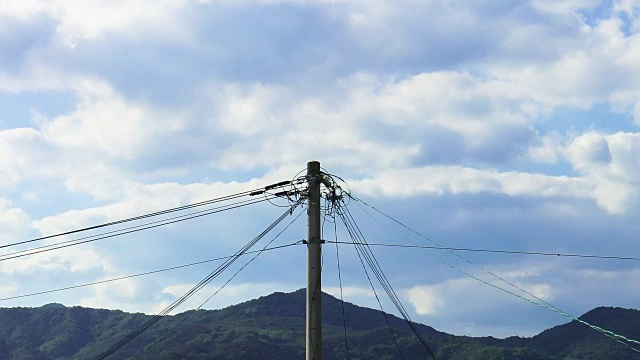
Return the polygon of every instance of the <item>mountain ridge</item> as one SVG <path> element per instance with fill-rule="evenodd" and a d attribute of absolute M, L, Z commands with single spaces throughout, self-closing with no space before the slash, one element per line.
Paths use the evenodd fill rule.
<path fill-rule="evenodd" d="M 188 320 L 157 346 L 147 351 L 148 359 L 291 359 L 304 357 L 305 289 L 289 293 L 278 292 L 216 310 L 191 310 L 167 317 L 109 358 L 112 359 L 131 359 L 138 355 L 157 339 L 164 335 L 187 315 Z M 36 308 L 0 308 L 0 358 L 50 360 L 91 358 L 112 345 L 148 319 L 149 315 L 111 310 L 55 305 Z M 458 336 L 439 331 L 426 325 L 416 323 L 419 330 L 441 359 L 512 359 L 519 360 L 596 359 L 640 359 L 639 354 L 575 321 L 546 330 L 532 337 L 514 337 L 504 338 Z M 404 320 L 388 313 L 385 319 L 382 312 L 345 302 L 345 310 L 350 359 L 426 359 L 426 353 L 410 331 Z M 324 359 L 347 359 L 341 301 L 323 292 Z M 640 311 L 632 309 L 599 307 L 586 313 L 580 318 L 635 339 L 640 338 Z M 392 336 L 386 322 L 388 320 L 394 332 Z M 398 352 L 399 347 L 403 353 L 402 358 Z M 392 337 L 397 338 L 397 347 Z"/>

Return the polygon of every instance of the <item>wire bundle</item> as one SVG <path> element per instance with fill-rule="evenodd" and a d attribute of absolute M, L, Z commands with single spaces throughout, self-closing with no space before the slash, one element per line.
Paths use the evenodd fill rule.
<path fill-rule="evenodd" d="M 417 328 L 391 285 L 366 241 L 363 235 L 352 216 L 347 207 L 343 204 L 338 206 L 338 214 L 344 223 L 360 258 L 365 260 L 392 302 L 398 311 L 406 322 L 421 344 L 433 359 L 437 359 L 436 355 Z M 402 357 L 404 358 L 401 352 L 394 334 L 394 339 Z"/>
<path fill-rule="evenodd" d="M 159 313 L 154 316 L 108 349 L 96 357 L 95 360 L 100 360 L 105 359 L 141 334 L 160 320 L 166 316 L 172 311 L 216 278 L 250 249 L 276 226 L 288 215 L 293 211 L 298 204 L 294 204 L 291 208 L 287 210 L 261 233 L 235 253 L 232 257 L 227 260 L 183 295 Z"/>
<path fill-rule="evenodd" d="M 429 253 L 432 257 L 453 269 L 477 281 L 513 296 L 559 314 L 565 317 L 578 322 L 604 335 L 636 352 L 640 352 L 639 349 L 630 344 L 640 345 L 639 341 L 632 339 L 592 324 L 566 312 L 558 307 L 544 300 L 523 288 L 501 277 L 487 269 L 458 254 L 451 248 L 444 247 L 435 241 L 411 228 L 399 221 L 363 201 L 349 194 L 352 199 L 369 207 L 375 211 L 399 225 L 419 236 L 436 245 L 434 248 L 447 251 L 458 258 L 489 275 L 499 281 L 510 286 L 520 292 L 520 294 L 492 283 L 459 268 L 435 254 Z M 589 255 L 582 255 L 579 257 L 602 258 L 625 260 L 632 260 L 632 258 L 609 257 L 601 257 Z M 363 209 L 373 220 L 380 221 Z M 524 253 L 528 255 L 539 255 L 542 253 Z M 576 254 L 567 254 L 567 256 L 576 256 Z M 505 250 L 500 252 L 506 253 Z"/>

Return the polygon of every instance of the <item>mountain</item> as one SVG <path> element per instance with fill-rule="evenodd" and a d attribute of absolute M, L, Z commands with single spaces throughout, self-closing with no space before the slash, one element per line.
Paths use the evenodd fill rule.
<path fill-rule="evenodd" d="M 304 359 L 305 293 L 303 289 L 292 293 L 276 293 L 219 310 L 199 310 L 166 317 L 136 339 L 112 355 L 109 359 L 132 359 L 149 347 L 142 359 Z M 126 313 L 119 311 L 63 306 L 59 304 L 51 304 L 36 308 L 0 308 L 0 359 L 32 359 L 37 360 L 92 359 L 150 318 L 148 315 Z M 531 338 L 512 337 L 505 339 L 464 337 L 447 334 L 417 323 L 419 330 L 441 359 L 480 359 L 547 360 L 570 359 L 640 359 L 640 355 L 576 321 L 549 329 Z M 401 359 L 398 346 L 405 359 L 427 359 L 428 355 L 402 319 L 371 309 L 344 303 L 350 359 Z M 341 301 L 323 293 L 323 315 L 324 359 L 347 359 Z M 583 315 L 582 319 L 636 339 L 640 337 L 640 311 L 620 308 L 597 308 Z M 149 346 L 186 318 L 183 323 L 153 348 Z M 393 330 L 393 336 L 387 326 L 387 320 Z M 394 335 L 399 346 L 392 340 Z"/>
<path fill-rule="evenodd" d="M 640 359 L 640 353 L 629 352 L 628 347 L 622 346 L 613 340 L 573 320 L 572 322 L 544 331 L 529 340 L 528 347 L 555 354 L 564 358 L 589 359 Z M 622 334 L 631 339 L 640 339 L 640 311 L 631 309 L 600 307 L 585 313 L 580 319 L 607 329 L 618 334 Z"/>
<path fill-rule="evenodd" d="M 50 304 L 46 304 L 40 307 L 44 308 L 66 308 L 66 306 L 62 304 L 58 303 L 48 303 Z"/>

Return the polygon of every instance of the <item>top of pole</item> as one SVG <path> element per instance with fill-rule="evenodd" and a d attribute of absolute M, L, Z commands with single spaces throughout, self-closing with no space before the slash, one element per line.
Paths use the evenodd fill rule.
<path fill-rule="evenodd" d="M 308 173 L 315 172 L 319 172 L 320 170 L 320 162 L 318 161 L 309 161 L 307 164 L 307 171 Z"/>

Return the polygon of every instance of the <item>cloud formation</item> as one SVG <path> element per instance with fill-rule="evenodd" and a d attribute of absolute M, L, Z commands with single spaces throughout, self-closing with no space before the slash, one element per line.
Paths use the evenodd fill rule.
<path fill-rule="evenodd" d="M 320 160 L 327 170 L 344 178 L 355 195 L 386 208 L 422 232 L 437 235 L 442 243 L 530 250 L 627 254 L 640 250 L 635 243 L 640 185 L 640 8 L 631 0 L 605 2 L 590 0 L 495 2 L 490 4 L 464 1 L 381 1 L 271 0 L 209 1 L 166 0 L 129 2 L 5 1 L 0 6 L 0 176 L 0 220 L 3 244 L 191 203 L 292 178 L 311 160 Z M 232 253 L 276 216 L 269 206 L 256 210 L 131 236 L 0 262 L 3 294 L 17 294 L 148 270 Z M 562 320 L 544 315 L 532 326 L 516 322 L 531 314 L 527 306 L 496 299 L 491 289 L 439 266 L 423 278 L 413 269 L 423 266 L 425 259 L 413 252 L 402 264 L 383 252 L 381 256 L 419 321 L 456 324 L 450 331 L 480 335 L 531 334 Z M 614 262 L 590 267 L 578 262 L 561 265 L 540 259 L 540 276 L 520 280 L 523 284 L 577 313 L 598 305 L 633 305 L 634 294 L 625 287 L 636 266 Z M 45 300 L 151 312 L 203 274 L 195 270 L 159 279 L 113 283 Z M 263 260 L 281 279 L 258 273 L 244 282 L 262 290 L 254 293 L 239 285 L 215 304 L 227 304 L 271 291 L 304 287 L 299 253 L 283 253 L 278 260 Z M 482 257 L 478 261 L 505 274 L 527 271 L 527 260 Z M 355 277 L 345 294 L 371 306 L 368 285 Z M 605 286 L 614 297 L 603 297 L 589 281 Z M 370 235 L 384 241 L 396 239 L 395 235 L 381 231 Z M 500 315 L 498 304 L 524 316 Z M 42 300 L 32 299 L 8 305 L 38 305 Z M 463 299 L 476 296 L 469 308 L 460 307 Z M 565 294 L 583 292 L 578 303 Z"/>

